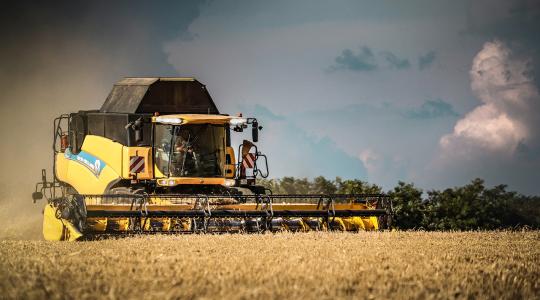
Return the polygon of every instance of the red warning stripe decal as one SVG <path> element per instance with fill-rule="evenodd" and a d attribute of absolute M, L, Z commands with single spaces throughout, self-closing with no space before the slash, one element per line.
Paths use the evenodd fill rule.
<path fill-rule="evenodd" d="M 144 172 L 145 168 L 145 164 L 144 157 L 140 156 L 130 156 L 130 173 L 139 173 Z"/>
<path fill-rule="evenodd" d="M 255 154 L 253 153 L 249 153 L 245 156 L 244 157 L 242 162 L 242 166 L 247 169 L 248 168 L 253 168 L 255 164 Z"/>

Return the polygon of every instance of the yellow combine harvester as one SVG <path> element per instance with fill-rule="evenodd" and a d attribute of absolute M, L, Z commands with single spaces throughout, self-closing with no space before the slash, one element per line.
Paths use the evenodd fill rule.
<path fill-rule="evenodd" d="M 45 169 L 33 195 L 34 202 L 45 197 L 48 202 L 44 209 L 43 233 L 46 240 L 73 240 L 111 234 L 156 233 L 239 232 L 333 230 L 374 230 L 388 226 L 391 219 L 391 201 L 383 195 L 273 195 L 271 191 L 256 184 L 256 178 L 268 176 L 267 157 L 258 150 L 256 144 L 261 127 L 256 119 L 220 114 L 204 85 L 192 78 L 126 78 L 115 85 L 100 110 L 84 111 L 63 115 L 54 120 L 54 179 L 48 182 Z M 231 143 L 231 131 L 241 132 L 251 127 L 252 141 L 245 140 L 240 144 L 236 155 Z"/>

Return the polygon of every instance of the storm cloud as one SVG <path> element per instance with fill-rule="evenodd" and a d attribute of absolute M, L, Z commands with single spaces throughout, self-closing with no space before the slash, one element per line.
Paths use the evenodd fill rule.
<path fill-rule="evenodd" d="M 373 71 L 379 68 L 372 50 L 369 47 L 363 46 L 358 53 L 354 53 L 352 50 L 348 49 L 343 50 L 341 54 L 335 58 L 335 64 L 329 69 L 334 70 L 338 70 L 342 69 L 347 70 L 364 72 L 365 71 Z"/>
<path fill-rule="evenodd" d="M 356 52 L 348 48 L 343 50 L 334 60 L 334 64 L 328 68 L 329 71 L 344 70 L 359 72 L 367 72 L 385 69 L 390 70 L 406 70 L 411 68 L 412 66 L 410 59 L 405 57 L 401 57 L 391 51 L 383 50 L 375 54 L 371 47 L 363 46 Z M 430 51 L 418 57 L 418 69 L 423 70 L 429 68 L 434 62 L 436 58 L 436 51 Z"/>
<path fill-rule="evenodd" d="M 484 170 L 497 170 L 486 176 L 504 178 L 505 181 L 526 191 L 532 191 L 530 184 L 537 179 L 537 174 L 540 163 L 540 136 L 538 130 L 540 126 L 540 96 L 538 88 L 530 76 L 530 59 L 513 53 L 505 44 L 499 41 L 487 42 L 474 59 L 470 73 L 472 89 L 482 104 L 469 112 L 457 122 L 452 133 L 443 136 L 440 140 L 440 146 L 442 150 L 440 160 L 443 165 L 459 166 L 461 172 Z"/>
<path fill-rule="evenodd" d="M 514 155 L 520 144 L 531 145 L 536 144 L 538 140 L 538 134 L 536 130 L 540 124 L 540 95 L 531 78 L 527 76 L 529 66 L 526 59 L 512 56 L 512 52 L 500 41 L 486 43 L 474 60 L 470 73 L 471 79 L 471 88 L 482 102 L 482 104 L 469 113 L 462 119 L 458 121 L 452 134 L 444 136 L 440 142 L 444 150 L 457 155 L 478 155 L 486 151 L 494 151 L 509 155 Z M 476 149 L 479 153 L 472 150 Z"/>
<path fill-rule="evenodd" d="M 389 66 L 391 68 L 401 70 L 405 69 L 409 69 L 411 66 L 409 59 L 397 57 L 394 53 L 387 51 L 382 51 L 380 55 L 382 56 Z"/>

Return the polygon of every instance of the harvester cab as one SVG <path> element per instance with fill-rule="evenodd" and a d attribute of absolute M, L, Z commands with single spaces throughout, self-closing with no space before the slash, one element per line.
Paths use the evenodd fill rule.
<path fill-rule="evenodd" d="M 284 230 L 303 231 L 329 229 L 349 230 L 378 229 L 389 225 L 391 218 L 391 201 L 384 195 L 274 195 L 270 190 L 257 184 L 257 178 L 269 176 L 267 157 L 257 148 L 261 127 L 257 119 L 221 114 L 203 84 L 192 78 L 126 78 L 115 84 L 101 109 L 61 115 L 54 120 L 54 172 L 52 181 L 48 181 L 44 170 L 32 198 L 36 200 L 44 197 L 48 200 L 44 210 L 43 234 L 46 240 L 74 240 L 102 235 L 140 233 L 252 232 Z M 251 129 L 251 141 L 245 140 L 235 149 L 231 142 L 231 134 Z"/>
<path fill-rule="evenodd" d="M 156 178 L 157 187 L 162 188 L 169 192 L 187 192 L 186 187 L 195 188 L 191 185 L 200 185 L 189 192 L 202 192 L 200 184 L 225 186 L 220 192 L 230 192 L 243 188 L 255 192 L 264 191 L 262 186 L 256 186 L 256 177 L 268 177 L 268 166 L 265 155 L 260 152 L 254 143 L 246 140 L 240 145 L 237 159 L 234 154 L 234 150 L 231 144 L 231 129 L 236 132 L 241 132 L 250 125 L 252 129 L 253 140 L 257 140 L 260 128 L 256 119 L 252 118 L 233 117 L 224 115 L 183 114 L 152 116 L 153 147 L 154 175 L 146 174 L 146 177 Z M 135 157 L 130 162 L 134 178 L 141 178 L 138 172 L 144 171 L 144 157 Z M 260 158 L 264 158 L 264 170 L 259 169 L 257 162 Z"/>

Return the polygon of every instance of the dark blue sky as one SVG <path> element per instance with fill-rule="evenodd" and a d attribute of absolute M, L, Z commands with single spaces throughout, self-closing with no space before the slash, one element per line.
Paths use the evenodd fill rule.
<path fill-rule="evenodd" d="M 540 124 L 538 82 L 540 10 L 537 1 L 213 1 L 207 2 L 153 1 L 25 3 L 3 8 L 0 22 L 3 40 L 0 56 L 2 118 L 0 132 L 4 146 L 1 164 L 24 169 L 17 175 L 1 175 L 5 186 L 24 179 L 50 164 L 51 121 L 59 113 L 99 107 L 115 81 L 124 76 L 194 76 L 206 83 L 221 110 L 233 114 L 240 111 L 260 118 L 265 123 L 259 147 L 269 155 L 272 176 L 317 176 L 359 178 L 391 188 L 398 180 L 413 182 L 426 189 L 446 187 L 463 184 L 476 177 L 485 178 L 489 184 L 509 184 L 511 188 L 526 193 L 539 194 L 540 145 L 538 129 Z"/>

